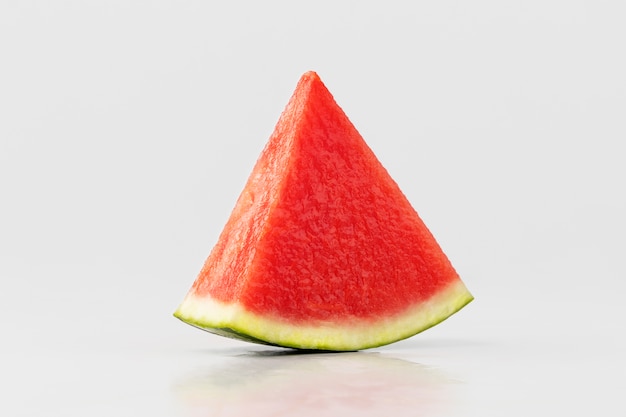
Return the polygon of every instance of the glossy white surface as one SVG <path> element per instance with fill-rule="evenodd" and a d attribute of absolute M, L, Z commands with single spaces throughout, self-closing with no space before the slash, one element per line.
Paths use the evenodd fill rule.
<path fill-rule="evenodd" d="M 479 294 L 477 300 L 456 316 L 428 331 L 411 339 L 379 349 L 347 353 L 304 353 L 236 342 L 210 335 L 180 324 L 163 312 L 152 324 L 131 326 L 133 319 L 99 335 L 98 326 L 81 326 L 69 319 L 48 330 L 26 325 L 23 334 L 30 343 L 26 346 L 10 346 L 2 358 L 4 400 L 1 405 L 8 415 L 42 416 L 46 415 L 75 416 L 85 415 L 226 416 L 335 415 L 376 416 L 390 413 L 401 416 L 527 415 L 533 413 L 599 413 L 603 415 L 621 415 L 626 409 L 621 396 L 626 363 L 622 355 L 626 347 L 622 337 L 624 309 L 587 302 L 602 320 L 587 316 L 578 302 L 560 302 L 561 311 L 540 300 L 530 304 L 511 305 L 496 303 Z M 81 343 L 63 341 L 67 335 L 74 335 Z M 97 318 L 107 320 L 102 311 Z"/>
<path fill-rule="evenodd" d="M 625 5 L 618 1 L 430 2 L 376 2 L 319 1 L 307 6 L 293 2 L 121 1 L 0 2 L 0 416 L 433 416 L 626 415 L 624 341 L 626 274 L 626 206 L 624 150 L 626 102 Z M 384 348 L 345 354 L 302 354 L 226 340 L 184 325 L 172 317 L 222 228 L 250 170 L 301 75 L 315 69 L 436 236 L 476 299 L 457 315 L 416 337 Z"/>

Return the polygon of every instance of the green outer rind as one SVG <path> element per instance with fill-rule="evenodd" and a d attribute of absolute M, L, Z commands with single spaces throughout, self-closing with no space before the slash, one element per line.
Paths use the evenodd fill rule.
<path fill-rule="evenodd" d="M 254 343 L 299 349 L 316 350 L 351 351 L 379 347 L 411 337 L 445 320 L 474 299 L 461 281 L 457 280 L 446 288 L 426 301 L 407 309 L 405 313 L 375 321 L 369 320 L 352 320 L 347 324 L 320 323 L 312 325 L 304 324 L 293 325 L 275 318 L 268 318 L 246 311 L 238 304 L 227 305 L 214 300 L 207 296 L 199 297 L 190 293 L 173 315 L 181 320 L 200 329 L 222 336 Z"/>

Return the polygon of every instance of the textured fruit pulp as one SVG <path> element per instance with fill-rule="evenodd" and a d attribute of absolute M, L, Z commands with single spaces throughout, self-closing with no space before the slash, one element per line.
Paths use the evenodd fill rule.
<path fill-rule="evenodd" d="M 291 322 L 321 322 L 390 317 L 426 300 L 459 278 L 446 256 L 410 204 L 316 75 L 311 72 L 302 78 L 257 163 L 216 246 L 207 260 L 191 291 L 198 296 L 207 296 L 227 304 L 240 303 L 247 311 Z"/>

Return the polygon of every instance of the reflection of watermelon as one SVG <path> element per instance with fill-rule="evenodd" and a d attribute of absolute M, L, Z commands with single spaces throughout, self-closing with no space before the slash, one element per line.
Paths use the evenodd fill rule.
<path fill-rule="evenodd" d="M 217 334 L 262 343 L 299 348 L 337 350 L 354 350 L 383 345 L 411 336 L 444 320 L 473 299 L 428 229 L 314 72 L 308 72 L 303 76 L 260 157 L 215 247 L 175 316 L 190 324 Z"/>
<path fill-rule="evenodd" d="M 446 412 L 446 405 L 455 406 L 450 396 L 451 386 L 456 381 L 436 368 L 372 352 L 298 355 L 291 351 L 267 350 L 252 352 L 224 358 L 218 362 L 206 361 L 201 369 L 173 386 L 173 390 L 181 401 L 195 411 L 194 415 L 208 415 L 237 416 L 296 416 L 300 417 L 343 416 L 356 415 L 350 412 L 357 409 L 359 417 L 406 415 L 406 409 L 417 410 L 416 415 L 430 414 L 434 411 Z"/>

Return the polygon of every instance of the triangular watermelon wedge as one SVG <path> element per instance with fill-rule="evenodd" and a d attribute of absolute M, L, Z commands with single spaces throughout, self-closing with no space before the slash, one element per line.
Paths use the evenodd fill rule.
<path fill-rule="evenodd" d="M 412 336 L 446 319 L 473 299 L 446 256 L 407 199 L 337 104 L 316 73 L 307 71 L 301 78 L 269 141 L 256 164 L 217 243 L 175 316 L 192 325 L 216 334 L 259 343 L 305 349 L 336 350 L 357 350 L 384 345 Z"/>

